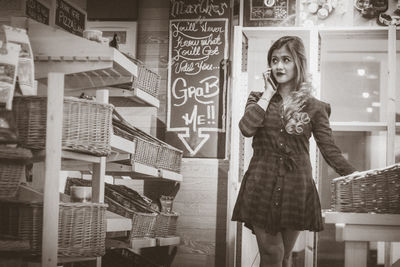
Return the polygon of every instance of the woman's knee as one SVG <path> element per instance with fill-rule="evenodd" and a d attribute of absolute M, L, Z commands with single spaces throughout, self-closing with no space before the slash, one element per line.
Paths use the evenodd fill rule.
<path fill-rule="evenodd" d="M 261 248 L 260 249 L 260 254 L 262 258 L 270 263 L 281 263 L 284 257 L 284 248 L 283 244 L 270 244 L 272 245 L 267 245 Z"/>

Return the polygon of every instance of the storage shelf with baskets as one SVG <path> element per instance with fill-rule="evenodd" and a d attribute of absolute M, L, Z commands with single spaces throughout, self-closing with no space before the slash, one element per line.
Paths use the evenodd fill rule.
<path fill-rule="evenodd" d="M 128 84 L 133 82 L 138 73 L 138 67 L 136 63 L 130 60 L 124 55 L 116 49 L 94 42 L 55 28 L 37 22 L 31 19 L 23 18 L 15 23 L 26 26 L 32 47 L 35 59 L 35 77 L 39 82 L 39 90 L 41 84 L 45 83 L 48 72 L 60 72 L 65 74 L 65 90 L 88 88 L 94 88 L 119 85 Z M 60 44 L 69 44 L 63 45 L 60 50 Z"/>
<path fill-rule="evenodd" d="M 139 88 L 126 89 L 115 87 L 106 87 L 105 89 L 109 90 L 110 94 L 109 93 L 110 101 L 113 104 L 119 101 L 129 100 L 135 102 L 133 103 L 140 105 L 144 105 L 159 108 L 160 102 L 156 97 Z M 82 89 L 78 90 L 72 90 L 66 91 L 65 95 L 72 96 L 80 96 L 81 94 L 88 95 L 94 95 L 96 89 Z"/>
<path fill-rule="evenodd" d="M 63 223 L 57 223 L 54 215 L 58 209 L 61 217 L 64 208 L 58 194 L 58 176 L 60 170 L 92 171 L 92 205 L 101 207 L 101 219 L 98 223 L 101 234 L 113 231 L 132 231 L 136 228 L 135 221 L 105 210 L 104 198 L 105 174 L 118 175 L 126 174 L 136 179 L 150 178 L 155 179 L 167 179 L 177 182 L 182 181 L 180 167 L 182 152 L 155 138 L 138 134 L 135 138 L 126 128 L 127 136 L 115 132 L 111 126 L 112 114 L 112 105 L 104 104 L 108 102 L 108 98 L 123 98 L 132 100 L 141 105 L 159 108 L 157 96 L 159 84 L 159 76 L 148 69 L 141 63 L 121 53 L 117 50 L 39 23 L 27 18 L 17 18 L 15 26 L 22 25 L 27 28 L 35 59 L 35 77 L 38 81 L 38 97 L 16 97 L 14 103 L 23 145 L 32 150 L 33 156 L 30 162 L 42 162 L 44 189 L 42 212 L 34 212 L 42 215 L 43 224 L 37 227 L 40 231 L 34 235 L 43 238 L 43 244 L 37 242 L 36 251 L 42 251 L 41 255 L 42 266 L 52 267 L 61 262 L 80 261 L 97 259 L 97 266 L 100 266 L 99 256 L 103 255 L 104 247 L 103 237 L 100 241 L 101 245 L 95 244 L 91 249 L 101 249 L 97 254 L 90 251 L 84 256 L 81 251 L 62 254 L 62 238 L 57 241 L 56 234 L 64 231 L 56 227 L 63 227 Z M 139 236 L 128 244 L 132 248 L 175 245 L 180 243 L 179 237 L 175 236 L 177 213 L 170 216 L 159 216 L 157 234 L 146 237 Z M 93 95 L 98 92 L 98 88 L 104 89 L 96 98 L 98 102 L 70 97 L 82 94 Z M 143 157 L 151 156 L 154 164 L 143 161 Z M 142 150 L 149 143 L 152 152 Z M 61 142 L 61 150 L 55 149 L 57 142 Z M 81 114 L 85 118 L 85 122 L 81 122 Z M 60 43 L 69 44 L 60 48 Z M 54 132 L 57 127 L 62 130 Z"/>

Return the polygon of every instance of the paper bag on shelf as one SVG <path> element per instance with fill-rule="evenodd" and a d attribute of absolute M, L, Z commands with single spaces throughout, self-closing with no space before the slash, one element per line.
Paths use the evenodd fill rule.
<path fill-rule="evenodd" d="M 17 78 L 18 84 L 22 94 L 25 95 L 36 95 L 36 92 L 34 82 L 34 64 L 33 55 L 30 43 L 29 38 L 25 29 L 18 28 L 5 25 L 2 25 L 6 42 L 10 43 L 14 43 L 20 45 L 21 49 L 19 55 Z"/>
<path fill-rule="evenodd" d="M 11 110 L 12 105 L 12 101 L 14 93 L 16 78 L 18 67 L 18 59 L 20 50 L 20 46 L 16 44 L 11 43 L 7 43 L 3 41 L 0 41 L 0 107 L 5 106 L 7 110 Z"/>

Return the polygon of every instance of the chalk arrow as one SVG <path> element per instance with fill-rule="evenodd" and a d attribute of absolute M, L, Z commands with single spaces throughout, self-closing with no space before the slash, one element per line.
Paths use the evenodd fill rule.
<path fill-rule="evenodd" d="M 184 133 L 178 133 L 179 138 L 185 146 L 192 156 L 196 154 L 207 141 L 210 137 L 210 135 L 206 133 L 203 133 L 203 129 L 199 128 L 197 132 L 192 132 L 192 134 L 190 134 L 190 132 L 189 128 L 186 128 Z M 193 142 L 193 141 L 197 141 L 198 142 Z"/>

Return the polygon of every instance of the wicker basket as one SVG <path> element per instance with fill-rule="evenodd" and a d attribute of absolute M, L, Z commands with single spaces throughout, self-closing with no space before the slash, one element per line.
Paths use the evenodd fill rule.
<path fill-rule="evenodd" d="M 337 178 L 332 181 L 332 200 L 331 205 L 334 210 L 342 212 L 349 212 L 366 213 L 368 212 L 377 213 L 400 214 L 400 164 L 396 164 L 382 169 L 371 170 L 347 176 Z"/>
<path fill-rule="evenodd" d="M 183 152 L 180 150 L 167 144 L 162 144 L 160 147 L 157 159 L 157 167 L 161 169 L 171 170 L 171 171 L 175 172 L 180 173 Z"/>
<path fill-rule="evenodd" d="M 105 212 L 107 205 L 94 203 L 60 203 L 59 217 L 58 246 L 58 256 L 73 256 L 92 257 L 105 255 L 106 221 Z M 39 255 L 41 251 L 43 220 L 43 203 L 32 203 L 12 202 L 0 201 L 0 234 L 9 235 L 22 240 L 29 240 L 31 249 L 30 252 L 35 255 Z"/>
<path fill-rule="evenodd" d="M 157 167 L 157 160 L 160 147 L 159 143 L 155 142 L 152 140 L 146 139 L 138 134 L 129 133 L 123 129 L 114 126 L 114 134 L 134 142 L 136 143 L 135 152 L 131 157 L 131 161 L 123 163 L 131 164 L 135 162 L 154 167 Z"/>
<path fill-rule="evenodd" d="M 128 208 L 122 205 L 117 202 L 106 196 L 105 195 L 105 200 L 109 206 L 108 209 L 109 210 L 124 217 L 132 219 L 132 229 L 130 233 L 130 239 L 139 238 L 150 237 L 154 237 L 155 233 L 155 225 L 157 214 L 155 213 L 148 213 L 138 212 Z"/>
<path fill-rule="evenodd" d="M 125 86 L 121 86 L 124 88 L 131 89 L 139 89 L 155 97 L 157 97 L 159 92 L 161 76 L 147 68 L 143 62 L 128 55 L 126 55 L 128 59 L 129 59 L 137 65 L 138 69 L 138 76 L 134 78 L 133 83 Z"/>
<path fill-rule="evenodd" d="M 156 237 L 160 237 L 175 236 L 176 234 L 177 226 L 177 222 L 179 215 L 178 213 L 161 213 L 157 215 L 157 217 L 155 229 L 155 235 Z"/>
<path fill-rule="evenodd" d="M 111 151 L 110 143 L 113 105 L 98 103 L 94 101 L 69 97 L 64 97 L 62 149 L 69 150 L 101 156 L 107 156 Z M 33 149 L 45 149 L 46 133 L 47 97 L 25 96 L 23 97 L 15 97 L 13 104 L 18 131 L 21 144 L 25 147 Z"/>
<path fill-rule="evenodd" d="M 9 198 L 14 197 L 17 191 L 20 180 L 24 172 L 25 164 L 26 160 L 32 157 L 32 154 L 29 150 L 21 148 L 15 148 L 5 146 L 0 148 L 0 198 Z"/>

